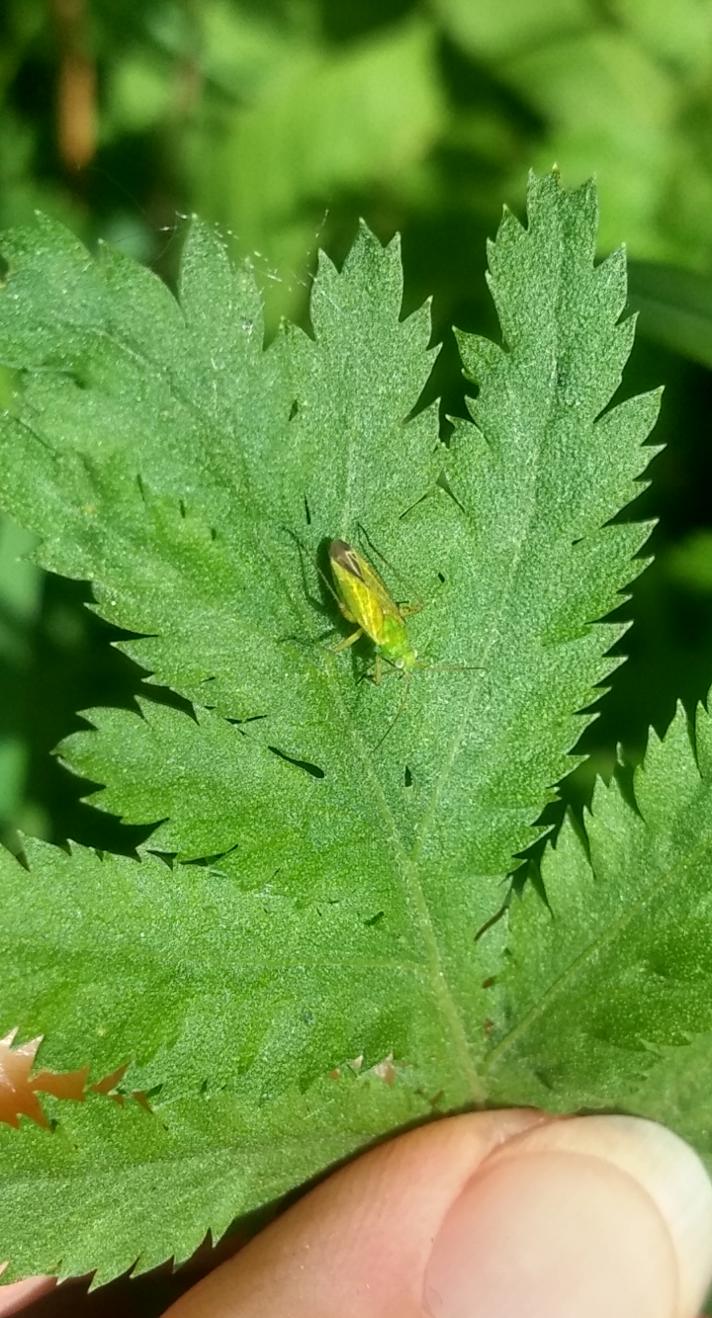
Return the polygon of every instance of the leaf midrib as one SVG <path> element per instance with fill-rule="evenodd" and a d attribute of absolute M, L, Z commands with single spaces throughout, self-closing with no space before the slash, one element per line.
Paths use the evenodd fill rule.
<path fill-rule="evenodd" d="M 433 984 L 433 991 L 460 1055 L 474 1101 L 482 1101 L 487 1094 L 473 1059 L 463 1016 L 447 982 L 437 933 L 419 871 L 422 848 L 470 721 L 469 716 L 475 696 L 474 688 L 467 701 L 468 717 L 462 721 L 453 737 L 432 790 L 429 803 L 421 817 L 417 838 L 411 849 L 407 847 L 362 738 L 355 736 L 352 722 L 345 720 L 350 737 L 369 776 L 384 817 L 396 844 L 401 872 L 413 898 Z M 558 392 L 555 387 L 550 394 L 548 414 L 542 419 L 529 487 L 529 496 L 526 515 L 522 520 L 524 531 L 508 572 L 508 587 L 502 596 L 504 602 L 497 615 L 497 623 L 483 657 L 491 655 L 502 634 L 502 628 L 537 509 L 537 487 L 544 440 L 557 406 Z M 558 360 L 558 330 L 562 285 L 560 260 L 557 290 L 556 338 L 553 357 Z M 350 440 L 347 463 L 351 471 L 353 442 Z M 485 707 L 491 709 L 493 700 L 490 694 Z"/>

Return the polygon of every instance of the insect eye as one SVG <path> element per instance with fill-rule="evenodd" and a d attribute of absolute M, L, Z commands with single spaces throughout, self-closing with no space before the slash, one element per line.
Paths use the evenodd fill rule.
<path fill-rule="evenodd" d="M 395 663 L 395 667 L 399 669 L 403 669 L 404 663 L 403 659 L 398 659 Z"/>

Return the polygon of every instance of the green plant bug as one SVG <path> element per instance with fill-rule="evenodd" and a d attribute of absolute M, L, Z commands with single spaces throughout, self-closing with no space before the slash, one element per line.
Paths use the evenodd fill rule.
<path fill-rule="evenodd" d="M 355 625 L 355 630 L 334 647 L 334 653 L 344 650 L 366 634 L 376 648 L 376 670 L 374 680 L 379 681 L 381 657 L 402 673 L 411 673 L 418 665 L 417 652 L 410 641 L 405 620 L 406 614 L 417 611 L 415 606 L 397 605 L 376 570 L 355 548 L 344 541 L 336 539 L 330 542 L 328 552 L 338 606 L 345 619 Z"/>
<path fill-rule="evenodd" d="M 393 599 L 377 571 L 359 551 L 343 540 L 336 539 L 329 542 L 328 553 L 334 585 L 333 593 L 343 617 L 356 628 L 333 647 L 333 653 L 340 653 L 365 635 L 373 642 L 376 652 L 372 681 L 379 683 L 381 675 L 381 661 L 384 660 L 409 681 L 415 670 L 460 672 L 483 671 L 467 665 L 428 665 L 421 662 L 408 634 L 406 616 L 420 610 L 420 605 L 399 604 Z M 407 686 L 400 708 L 374 749 L 380 746 L 404 710 L 409 688 Z"/>

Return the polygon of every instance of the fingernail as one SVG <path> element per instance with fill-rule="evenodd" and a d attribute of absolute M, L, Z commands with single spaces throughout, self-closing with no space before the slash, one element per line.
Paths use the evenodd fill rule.
<path fill-rule="evenodd" d="M 432 1249 L 425 1277 L 424 1311 L 434 1318 L 568 1318 L 632 1318 L 685 1318 L 697 1312 L 712 1276 L 712 1184 L 696 1153 L 669 1131 L 648 1121 L 617 1117 L 588 1117 L 539 1125 L 498 1150 L 484 1162 L 447 1213 Z"/>

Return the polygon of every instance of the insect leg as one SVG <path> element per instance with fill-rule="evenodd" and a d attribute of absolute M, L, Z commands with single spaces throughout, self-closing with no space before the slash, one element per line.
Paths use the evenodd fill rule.
<path fill-rule="evenodd" d="M 354 632 L 341 640 L 331 648 L 331 653 L 335 654 L 343 651 L 354 644 L 364 634 L 362 628 L 357 628 Z"/>

